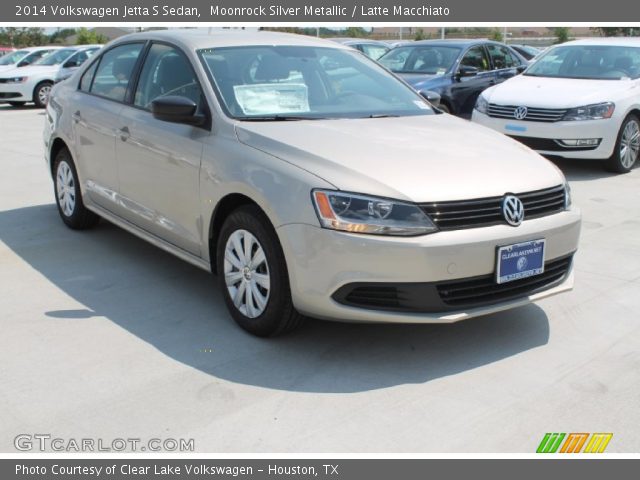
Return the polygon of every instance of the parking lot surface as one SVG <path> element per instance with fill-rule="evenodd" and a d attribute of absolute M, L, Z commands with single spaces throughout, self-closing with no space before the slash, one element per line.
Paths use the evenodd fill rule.
<path fill-rule="evenodd" d="M 197 452 L 534 452 L 546 432 L 613 432 L 607 452 L 640 452 L 640 168 L 619 177 L 605 172 L 598 164 L 584 161 L 557 161 L 571 182 L 574 202 L 583 210 L 583 230 L 576 262 L 576 285 L 572 292 L 508 312 L 449 325 L 357 325 L 312 321 L 287 337 L 266 340 L 250 337 L 231 321 L 213 277 L 105 222 L 89 232 L 70 231 L 60 221 L 54 202 L 52 183 L 43 159 L 42 135 L 43 111 L 29 107 L 16 109 L 0 105 L 1 172 L 0 177 L 0 304 L 3 331 L 0 337 L 0 452 L 14 452 L 15 435 L 43 433 L 62 438 L 193 438 Z"/>

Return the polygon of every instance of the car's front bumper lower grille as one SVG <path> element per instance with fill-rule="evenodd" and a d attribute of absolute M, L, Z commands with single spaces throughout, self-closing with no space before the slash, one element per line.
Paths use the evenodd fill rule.
<path fill-rule="evenodd" d="M 365 309 L 411 313 L 434 313 L 486 306 L 531 295 L 559 285 L 565 278 L 571 267 L 572 255 L 546 262 L 544 272 L 538 275 L 502 284 L 496 284 L 495 274 L 443 282 L 413 283 L 385 283 L 365 282 L 346 284 L 331 295 L 334 300 L 343 305 Z"/>
<path fill-rule="evenodd" d="M 497 196 L 487 198 L 459 201 L 433 203 L 420 205 L 422 209 L 433 221 L 440 230 L 451 230 L 482 227 L 501 224 L 507 224 L 502 212 L 502 206 L 503 196 Z M 515 194 L 522 202 L 524 206 L 524 220 L 550 215 L 564 210 L 566 193 L 563 185 L 550 188 Z"/>
<path fill-rule="evenodd" d="M 553 139 L 534 137 L 516 136 L 508 135 L 512 138 L 534 150 L 543 151 L 561 152 L 580 151 L 588 151 L 597 149 L 600 144 L 585 146 L 574 146 L 564 145 Z"/>

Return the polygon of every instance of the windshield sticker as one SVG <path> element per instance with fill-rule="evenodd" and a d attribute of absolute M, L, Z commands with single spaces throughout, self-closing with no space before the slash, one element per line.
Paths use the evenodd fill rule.
<path fill-rule="evenodd" d="M 430 109 L 429 105 L 428 105 L 424 102 L 419 100 L 415 100 L 414 103 L 417 106 L 421 109 L 425 109 L 426 110 Z"/>
<path fill-rule="evenodd" d="M 303 84 L 293 83 L 283 83 L 279 84 L 264 84 L 238 85 L 234 86 L 234 93 L 237 101 L 242 110 L 245 115 L 271 115 L 284 113 L 301 112 L 309 112 L 308 91 L 307 86 Z"/>
<path fill-rule="evenodd" d="M 444 68 L 439 68 L 436 73 L 436 75 L 442 75 L 446 73 L 446 69 Z"/>

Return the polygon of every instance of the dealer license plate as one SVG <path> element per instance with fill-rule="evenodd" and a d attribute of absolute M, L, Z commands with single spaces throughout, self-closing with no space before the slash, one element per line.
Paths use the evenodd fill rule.
<path fill-rule="evenodd" d="M 545 238 L 536 240 L 498 247 L 497 257 L 496 282 L 500 284 L 541 274 L 544 272 L 544 258 Z"/>

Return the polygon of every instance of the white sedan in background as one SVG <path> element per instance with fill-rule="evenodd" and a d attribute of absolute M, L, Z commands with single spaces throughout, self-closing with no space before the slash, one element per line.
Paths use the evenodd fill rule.
<path fill-rule="evenodd" d="M 479 97 L 473 112 L 472 120 L 506 134 L 544 155 L 571 158 L 605 160 L 608 170 L 625 174 L 637 163 L 640 151 L 640 38 L 614 38 L 575 41 L 556 46 L 543 53 L 524 73 L 486 90 Z"/>
<path fill-rule="evenodd" d="M 28 102 L 32 102 L 38 107 L 45 106 L 52 87 L 61 72 L 65 69 L 76 69 L 94 52 L 100 49 L 102 45 L 88 45 L 76 47 L 62 48 L 50 53 L 31 65 L 14 69 L 4 72 L 0 72 L 0 101 L 5 101 L 14 106 L 21 106 Z"/>

